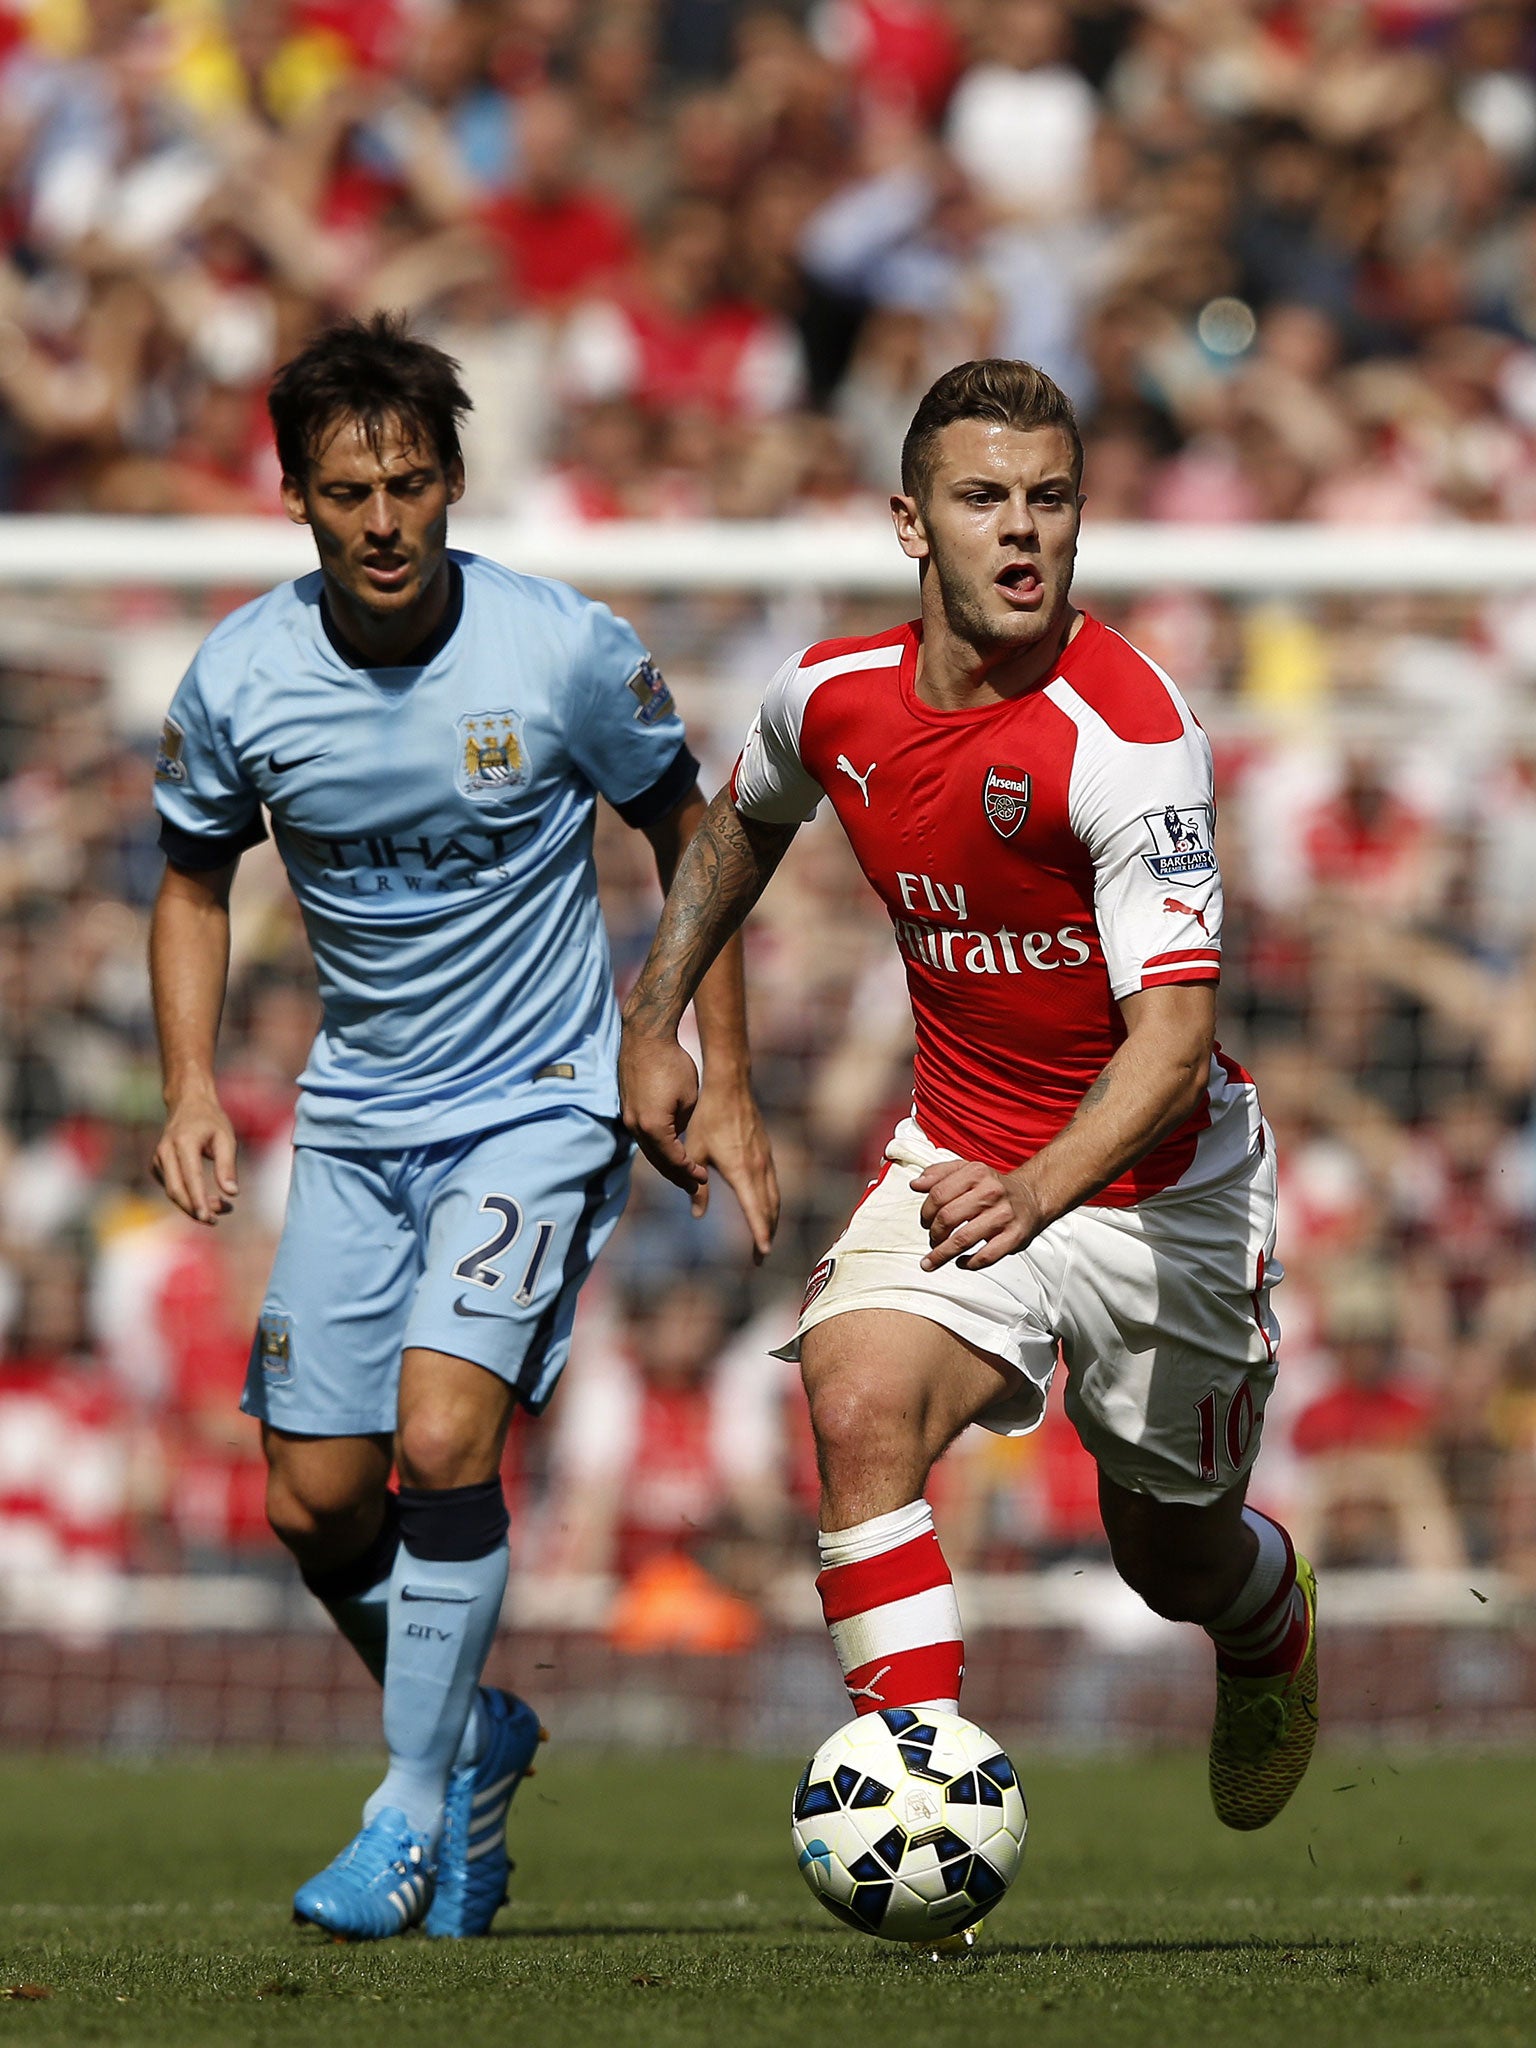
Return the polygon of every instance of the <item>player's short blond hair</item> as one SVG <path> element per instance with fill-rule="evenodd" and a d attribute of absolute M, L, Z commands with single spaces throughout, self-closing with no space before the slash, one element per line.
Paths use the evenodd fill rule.
<path fill-rule="evenodd" d="M 936 439 L 946 426 L 961 420 L 977 419 L 1025 430 L 1056 427 L 1064 433 L 1072 447 L 1075 479 L 1081 480 L 1084 448 L 1071 400 L 1049 376 L 1031 363 L 1013 359 L 989 358 L 960 364 L 941 375 L 921 400 L 905 436 L 901 459 L 902 490 L 909 496 L 923 500 L 932 482 Z"/>

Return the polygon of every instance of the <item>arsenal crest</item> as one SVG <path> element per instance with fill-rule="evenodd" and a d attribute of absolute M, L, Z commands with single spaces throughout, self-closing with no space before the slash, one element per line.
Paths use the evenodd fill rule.
<path fill-rule="evenodd" d="M 824 1290 L 832 1278 L 836 1263 L 835 1257 L 829 1254 L 816 1265 L 808 1279 L 800 1310 L 802 1316 L 806 1313 Z"/>
<path fill-rule="evenodd" d="M 986 817 L 1000 837 L 1007 839 L 1013 837 L 1028 815 L 1031 795 L 1031 779 L 1028 773 L 1015 768 L 994 766 L 988 770 L 984 786 L 983 798 Z"/>

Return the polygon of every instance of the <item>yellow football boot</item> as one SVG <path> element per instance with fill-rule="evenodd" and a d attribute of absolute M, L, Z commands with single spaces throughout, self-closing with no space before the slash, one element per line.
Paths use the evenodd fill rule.
<path fill-rule="evenodd" d="M 932 1940 L 913 1942 L 912 1948 L 936 1962 L 967 1954 L 974 1948 L 985 1924 L 985 1919 L 973 1923 L 961 1932 Z"/>
<path fill-rule="evenodd" d="M 1291 1677 L 1241 1677 L 1218 1671 L 1216 1711 L 1209 1753 L 1210 1788 L 1216 1815 L 1229 1828 L 1248 1831 L 1264 1827 L 1280 1813 L 1306 1772 L 1316 1739 L 1318 1720 L 1318 1682 L 1316 1652 L 1316 1579 L 1311 1565 L 1298 1555 L 1296 1568 L 1307 1616 L 1307 1650 Z"/>

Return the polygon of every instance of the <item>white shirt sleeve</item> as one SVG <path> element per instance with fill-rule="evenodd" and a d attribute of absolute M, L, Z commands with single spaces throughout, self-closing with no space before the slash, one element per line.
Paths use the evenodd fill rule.
<path fill-rule="evenodd" d="M 730 781 L 731 799 L 741 814 L 767 823 L 803 823 L 813 817 L 825 792 L 805 766 L 800 755 L 800 732 L 805 706 L 815 681 L 807 682 L 800 674 L 801 653 L 795 654 L 780 669 L 771 682 L 749 732 Z"/>
<path fill-rule="evenodd" d="M 1074 692 L 1071 711 L 1080 728 L 1071 781 L 1070 810 L 1072 827 L 1093 860 L 1096 919 L 1113 995 L 1118 999 L 1151 987 L 1219 979 L 1223 896 L 1214 842 L 1214 801 L 1211 751 L 1205 735 L 1182 704 L 1183 735 L 1167 743 L 1147 744 L 1121 740 Z"/>

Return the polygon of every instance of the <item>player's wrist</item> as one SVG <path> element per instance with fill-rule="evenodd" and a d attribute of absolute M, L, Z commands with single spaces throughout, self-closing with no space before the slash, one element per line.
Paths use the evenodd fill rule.
<path fill-rule="evenodd" d="M 192 1108 L 210 1107 L 220 1109 L 216 1083 L 212 1071 L 201 1067 L 188 1067 L 166 1075 L 162 1090 L 162 1097 L 168 1114 L 174 1115 Z"/>
<path fill-rule="evenodd" d="M 626 1050 L 639 1045 L 668 1047 L 677 1045 L 682 1012 L 672 1013 L 670 1008 L 642 998 L 637 990 L 622 1004 L 620 1014 L 623 1046 Z"/>
<path fill-rule="evenodd" d="M 713 1048 L 706 1040 L 701 1046 L 701 1089 L 707 1089 L 712 1093 L 750 1094 L 751 1068 L 749 1055 L 744 1047 Z"/>
<path fill-rule="evenodd" d="M 1072 1206 L 1071 1200 L 1053 1202 L 1048 1188 L 1041 1185 L 1042 1175 L 1036 1167 L 1036 1157 L 1002 1178 L 1017 1219 L 1034 1236 L 1054 1222 Z"/>

